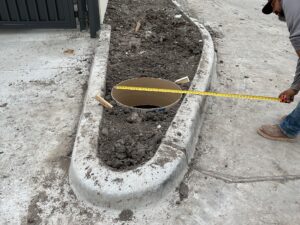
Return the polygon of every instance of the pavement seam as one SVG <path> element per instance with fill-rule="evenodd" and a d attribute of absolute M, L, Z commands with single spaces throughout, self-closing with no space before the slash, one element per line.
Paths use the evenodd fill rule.
<path fill-rule="evenodd" d="M 212 177 L 216 179 L 221 180 L 227 183 L 247 183 L 266 182 L 270 182 L 274 181 L 279 182 L 284 182 L 296 180 L 300 180 L 300 175 L 291 175 L 271 176 L 256 176 L 250 177 L 234 176 L 214 171 L 208 170 L 203 169 L 199 167 L 195 167 L 192 169 L 204 175 Z"/>

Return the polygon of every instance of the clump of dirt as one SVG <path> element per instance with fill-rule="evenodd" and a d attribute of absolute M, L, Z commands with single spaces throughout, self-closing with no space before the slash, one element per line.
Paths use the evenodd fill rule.
<path fill-rule="evenodd" d="M 125 209 L 124 211 L 123 209 L 119 215 L 118 220 L 123 221 L 128 221 L 132 220 L 133 216 L 133 214 L 132 210 L 128 209 Z"/>
<path fill-rule="evenodd" d="M 107 14 L 105 23 L 110 24 L 112 29 L 106 87 L 107 93 L 105 97 L 108 101 L 112 101 L 110 94 L 113 86 L 124 80 L 143 76 L 167 79 L 173 81 L 182 77 L 187 76 L 192 80 L 196 71 L 202 50 L 200 43 L 201 36 L 196 26 L 186 19 L 170 0 L 110 0 L 108 4 Z M 133 169 L 149 160 L 155 153 L 159 145 L 174 117 L 179 106 L 179 104 L 167 112 L 152 113 L 141 113 L 117 106 L 111 111 L 104 111 L 103 116 L 99 141 L 99 157 L 109 166 L 114 169 L 123 170 Z M 187 84 L 184 88 L 188 88 Z"/>
<path fill-rule="evenodd" d="M 180 201 L 185 200 L 183 199 L 188 198 L 189 190 L 188 185 L 183 182 L 181 182 L 181 183 L 178 190 L 179 194 Z"/>
<path fill-rule="evenodd" d="M 109 166 L 113 168 L 119 169 L 132 168 L 138 164 L 142 163 L 148 160 L 153 156 L 163 137 L 166 129 L 172 120 L 170 113 L 175 114 L 175 108 L 169 112 L 163 113 L 164 112 L 156 113 L 152 112 L 146 113 L 142 113 L 124 109 L 120 107 L 116 107 L 113 111 L 105 113 L 106 115 L 104 122 L 101 128 L 100 147 L 101 159 Z"/>
<path fill-rule="evenodd" d="M 39 202 L 43 202 L 47 201 L 47 197 L 48 199 L 46 192 L 42 191 L 44 192 L 41 192 L 32 199 L 28 208 L 27 222 L 26 224 L 34 225 L 39 224 L 41 224 L 42 220 L 40 216 L 39 215 L 42 211 L 40 207 L 38 205 Z"/>

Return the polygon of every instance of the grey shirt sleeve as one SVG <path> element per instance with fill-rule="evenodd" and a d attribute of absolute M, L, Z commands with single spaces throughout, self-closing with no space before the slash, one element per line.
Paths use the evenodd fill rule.
<path fill-rule="evenodd" d="M 289 32 L 290 32 L 290 40 L 292 44 L 296 51 L 300 51 L 300 1 L 298 0 L 282 0 L 282 5 L 286 20 Z M 298 59 L 298 62 L 296 70 L 295 77 L 294 81 L 291 87 L 299 92 L 300 88 L 300 59 Z"/>
<path fill-rule="evenodd" d="M 295 76 L 294 81 L 292 84 L 291 88 L 295 90 L 300 91 L 300 59 L 299 57 L 298 62 Z"/>

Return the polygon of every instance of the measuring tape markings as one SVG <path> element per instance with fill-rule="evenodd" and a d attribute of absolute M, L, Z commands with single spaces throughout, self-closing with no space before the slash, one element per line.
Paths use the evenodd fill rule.
<path fill-rule="evenodd" d="M 138 91 L 151 92 L 167 93 L 186 94 L 200 95 L 207 96 L 212 96 L 221 97 L 232 98 L 245 99 L 258 100 L 271 101 L 280 102 L 279 98 L 263 96 L 246 95 L 238 94 L 231 94 L 212 92 L 199 91 L 187 90 L 177 90 L 171 89 L 153 88 L 143 87 L 125 86 L 116 86 L 113 88 L 120 90 Z"/>

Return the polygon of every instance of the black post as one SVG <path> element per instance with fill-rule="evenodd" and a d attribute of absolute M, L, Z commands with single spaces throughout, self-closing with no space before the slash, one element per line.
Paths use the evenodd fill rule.
<path fill-rule="evenodd" d="M 78 17 L 80 25 L 80 29 L 81 31 L 86 29 L 86 23 L 87 15 L 86 0 L 78 0 L 77 4 L 78 8 Z"/>
<path fill-rule="evenodd" d="M 87 0 L 88 10 L 89 22 L 90 30 L 90 34 L 92 38 L 96 38 L 96 34 L 100 29 L 100 16 L 99 9 L 98 0 Z"/>

